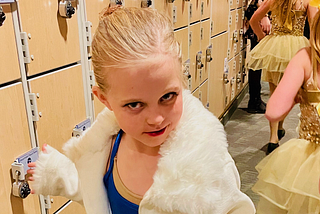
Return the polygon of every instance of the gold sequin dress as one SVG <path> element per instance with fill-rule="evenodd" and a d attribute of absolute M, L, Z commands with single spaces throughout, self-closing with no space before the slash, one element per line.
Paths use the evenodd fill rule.
<path fill-rule="evenodd" d="M 320 214 L 320 208 L 319 182 L 320 172 L 320 118 L 319 114 L 320 98 L 320 91 L 312 89 L 311 81 L 308 81 L 299 92 L 298 96 L 300 101 L 300 108 L 301 112 L 299 126 L 298 125 L 299 138 L 290 140 L 280 146 L 262 160 L 256 167 L 259 173 L 257 183 L 253 186 L 252 190 L 260 195 L 260 200 L 257 209 L 257 214 Z"/>
<path fill-rule="evenodd" d="M 283 24 L 276 15 L 272 15 L 271 18 L 272 29 L 270 34 L 264 37 L 254 49 L 249 53 L 249 57 L 248 68 L 254 70 L 258 70 L 262 69 L 262 75 L 261 79 L 264 81 L 273 83 L 273 84 L 277 85 L 282 77 L 285 70 L 289 62 L 292 58 L 300 49 L 304 47 L 309 46 L 309 42 L 306 37 L 303 36 L 305 22 L 307 14 L 306 9 L 302 7 L 300 10 L 293 10 L 291 11 L 289 20 Z"/>

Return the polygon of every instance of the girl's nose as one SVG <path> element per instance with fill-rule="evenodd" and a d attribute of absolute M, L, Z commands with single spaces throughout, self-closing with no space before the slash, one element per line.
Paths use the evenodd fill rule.
<path fill-rule="evenodd" d="M 161 125 L 164 120 L 164 118 L 160 112 L 159 111 L 155 111 L 153 112 L 149 112 L 149 114 L 147 116 L 147 120 L 146 120 L 148 124 L 153 126 L 157 126 Z"/>

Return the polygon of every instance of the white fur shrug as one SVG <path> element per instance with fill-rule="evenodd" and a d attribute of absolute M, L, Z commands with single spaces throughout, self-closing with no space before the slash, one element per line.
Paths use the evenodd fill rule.
<path fill-rule="evenodd" d="M 154 182 L 141 201 L 139 213 L 144 214 L 183 214 L 224 214 L 228 213 L 237 214 L 251 214 L 255 213 L 254 205 L 250 199 L 240 191 L 240 182 L 239 175 L 233 160 L 227 150 L 227 142 L 223 126 L 216 117 L 206 110 L 198 99 L 191 95 L 189 91 L 183 91 L 183 113 L 180 121 L 175 130 L 171 132 L 168 138 L 160 148 L 161 157 L 158 163 L 158 169 L 154 176 Z M 110 151 L 113 136 L 120 130 L 113 113 L 106 108 L 98 116 L 96 120 L 90 128 L 86 130 L 80 138 L 72 138 L 64 146 L 65 156 L 48 145 L 46 154 L 41 153 L 36 166 L 34 188 L 36 193 L 47 195 L 61 195 L 83 203 L 88 214 L 100 214 L 111 213 L 103 181 L 103 177 L 106 170 L 106 166 Z"/>

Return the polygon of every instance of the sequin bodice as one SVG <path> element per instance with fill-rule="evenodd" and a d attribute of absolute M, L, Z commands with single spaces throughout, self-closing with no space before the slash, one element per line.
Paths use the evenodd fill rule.
<path fill-rule="evenodd" d="M 299 134 L 299 138 L 308 140 L 309 141 L 313 143 L 320 144 L 320 118 L 319 114 L 320 108 L 319 109 L 320 103 L 320 90 L 301 89 L 299 92 L 298 96 L 300 96 L 300 109 L 301 113 L 300 120 Z"/>
<path fill-rule="evenodd" d="M 305 22 L 307 14 L 306 10 L 292 10 L 290 14 L 290 18 L 291 20 L 285 23 L 286 24 L 281 23 L 277 15 L 271 15 L 272 30 L 271 33 L 273 35 L 288 35 L 299 36 L 303 36 Z"/>

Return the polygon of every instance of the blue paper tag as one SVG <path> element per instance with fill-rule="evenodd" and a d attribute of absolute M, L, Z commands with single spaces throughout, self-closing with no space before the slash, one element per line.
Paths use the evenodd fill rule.
<path fill-rule="evenodd" d="M 29 170 L 28 163 L 33 162 L 34 162 L 38 159 L 39 153 L 38 155 L 39 151 L 38 147 L 36 147 L 34 148 L 20 156 L 15 160 L 19 163 L 22 163 L 24 166 L 24 170 L 26 174 L 27 172 L 28 168 Z"/>

